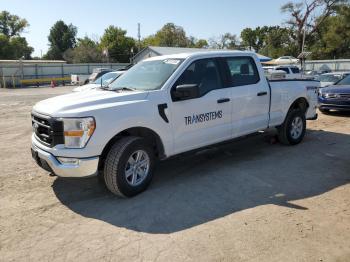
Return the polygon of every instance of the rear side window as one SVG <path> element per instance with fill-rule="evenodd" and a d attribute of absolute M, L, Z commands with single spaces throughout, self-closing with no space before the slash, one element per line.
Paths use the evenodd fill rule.
<path fill-rule="evenodd" d="M 179 85 L 192 84 L 197 84 L 199 87 L 200 96 L 204 95 L 212 90 L 219 89 L 223 87 L 220 76 L 218 67 L 216 61 L 213 59 L 202 59 L 194 62 L 185 70 L 176 82 L 175 86 Z"/>
<path fill-rule="evenodd" d="M 259 74 L 254 60 L 250 57 L 233 57 L 231 58 L 227 58 L 225 59 L 231 76 L 231 81 L 230 86 L 238 86 L 255 84 L 259 82 L 260 80 Z"/>
<path fill-rule="evenodd" d="M 300 72 L 299 68 L 295 67 L 291 67 L 291 69 L 292 73 L 296 74 L 300 73 Z"/>

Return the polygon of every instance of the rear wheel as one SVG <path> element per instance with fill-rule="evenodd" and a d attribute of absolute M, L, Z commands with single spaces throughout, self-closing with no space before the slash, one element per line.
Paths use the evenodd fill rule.
<path fill-rule="evenodd" d="M 104 168 L 104 178 L 107 188 L 114 194 L 125 197 L 131 197 L 145 190 L 150 183 L 152 179 L 155 160 L 154 153 L 152 148 L 145 139 L 137 137 L 123 137 L 114 144 L 107 155 Z"/>
<path fill-rule="evenodd" d="M 293 109 L 288 112 L 288 113 L 286 118 L 284 122 L 278 129 L 278 137 L 280 142 L 287 145 L 295 145 L 301 142 L 305 134 L 306 128 L 306 124 L 305 113 L 300 109 Z"/>

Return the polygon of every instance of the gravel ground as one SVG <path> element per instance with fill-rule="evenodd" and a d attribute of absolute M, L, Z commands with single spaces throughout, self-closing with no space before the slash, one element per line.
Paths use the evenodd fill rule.
<path fill-rule="evenodd" d="M 131 199 L 121 199 L 112 195 L 95 178 L 81 179 L 62 179 L 49 176 L 32 161 L 30 153 L 30 139 L 31 131 L 30 114 L 31 108 L 37 101 L 70 91 L 71 87 L 31 88 L 17 90 L 0 90 L 0 242 L 0 261 L 350 261 L 350 114 L 321 114 L 318 121 L 308 121 L 308 129 L 304 142 L 297 146 L 289 147 L 274 143 L 269 143 L 271 134 L 256 136 L 209 149 L 201 152 L 164 161 L 158 166 L 152 186 L 144 193 Z"/>

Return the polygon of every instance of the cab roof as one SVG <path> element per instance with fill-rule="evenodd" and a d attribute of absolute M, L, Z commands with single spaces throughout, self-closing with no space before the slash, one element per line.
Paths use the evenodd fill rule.
<path fill-rule="evenodd" d="M 235 51 L 228 50 L 225 50 L 221 51 L 203 51 L 187 53 L 173 54 L 169 55 L 157 56 L 146 59 L 143 61 L 152 61 L 168 59 L 180 59 L 195 58 L 208 57 L 222 56 L 237 55 L 237 54 L 255 57 L 257 57 L 255 53 L 247 51 L 239 51 L 235 50 Z"/>

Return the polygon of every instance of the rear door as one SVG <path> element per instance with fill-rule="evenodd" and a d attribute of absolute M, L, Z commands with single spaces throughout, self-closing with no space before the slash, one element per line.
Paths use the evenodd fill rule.
<path fill-rule="evenodd" d="M 260 75 L 263 76 L 263 71 L 259 72 L 254 59 L 249 56 L 230 57 L 224 58 L 229 72 L 229 85 L 231 90 L 232 106 L 232 137 L 239 137 L 239 136 L 251 133 L 267 128 L 269 119 L 269 110 L 270 90 L 267 82 L 265 78 L 261 78 Z"/>
<path fill-rule="evenodd" d="M 229 88 L 225 88 L 221 75 L 219 60 L 213 58 L 200 59 L 191 63 L 181 75 L 173 86 L 171 91 L 172 101 L 170 104 L 171 120 L 173 130 L 174 144 L 174 152 L 179 153 L 229 139 L 231 136 L 231 93 Z M 199 87 L 199 97 L 180 101 L 176 100 L 172 94 L 176 86 L 181 85 L 186 85 L 188 84 L 197 84 Z"/>

